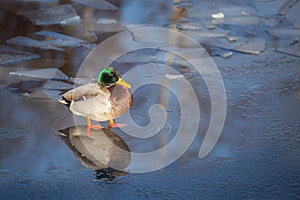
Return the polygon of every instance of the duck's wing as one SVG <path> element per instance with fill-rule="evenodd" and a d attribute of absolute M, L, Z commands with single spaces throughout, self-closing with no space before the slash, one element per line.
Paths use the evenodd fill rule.
<path fill-rule="evenodd" d="M 62 95 L 62 98 L 70 102 L 81 98 L 86 99 L 87 99 L 98 96 L 100 94 L 104 94 L 110 92 L 105 88 L 103 88 L 96 83 L 89 83 L 75 88 L 67 92 Z"/>
<path fill-rule="evenodd" d="M 90 116 L 92 120 L 102 121 L 106 121 L 110 119 L 111 119 L 111 113 L 110 93 L 99 93 L 98 95 L 92 98 L 89 98 L 85 100 L 77 101 L 71 103 L 70 109 L 74 114 L 84 116 Z"/>

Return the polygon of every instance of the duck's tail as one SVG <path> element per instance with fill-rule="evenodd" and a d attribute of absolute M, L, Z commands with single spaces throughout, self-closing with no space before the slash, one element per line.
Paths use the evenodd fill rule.
<path fill-rule="evenodd" d="M 59 102 L 67 106 L 68 107 L 70 107 L 71 103 L 72 102 L 68 100 L 62 96 L 62 98 L 58 100 Z"/>

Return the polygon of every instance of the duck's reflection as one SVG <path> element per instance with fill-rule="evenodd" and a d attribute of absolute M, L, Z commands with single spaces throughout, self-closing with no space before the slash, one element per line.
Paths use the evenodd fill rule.
<path fill-rule="evenodd" d="M 127 174 L 123 170 L 129 165 L 131 158 L 130 150 L 124 140 L 115 133 L 111 131 L 106 129 L 102 129 L 98 131 L 92 130 L 91 129 L 90 136 L 86 137 L 86 126 L 73 126 L 59 131 L 61 136 L 64 140 L 66 145 L 70 148 L 76 157 L 83 165 L 88 167 L 96 171 L 96 177 L 99 179 L 107 179 L 111 180 L 115 178 Z"/>

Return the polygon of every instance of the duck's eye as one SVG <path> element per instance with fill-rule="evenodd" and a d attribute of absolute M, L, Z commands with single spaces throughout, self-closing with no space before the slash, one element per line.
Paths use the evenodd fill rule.
<path fill-rule="evenodd" d="M 112 72 L 108 75 L 114 77 L 117 75 L 113 72 Z"/>

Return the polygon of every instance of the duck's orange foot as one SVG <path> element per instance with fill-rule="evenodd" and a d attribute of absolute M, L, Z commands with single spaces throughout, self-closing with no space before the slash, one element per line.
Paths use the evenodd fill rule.
<path fill-rule="evenodd" d="M 91 125 L 90 128 L 94 130 L 100 130 L 104 128 L 102 125 Z"/>
<path fill-rule="evenodd" d="M 115 128 L 121 128 L 126 126 L 129 124 L 114 124 L 111 126 L 108 127 Z"/>
<path fill-rule="evenodd" d="M 90 134 L 90 129 L 96 130 L 100 130 L 104 128 L 102 125 L 88 125 L 87 127 L 86 136 L 88 136 L 89 138 Z"/>
<path fill-rule="evenodd" d="M 89 116 L 87 116 L 87 127 L 86 136 L 90 136 L 90 129 L 96 130 L 100 130 L 104 128 L 102 125 L 93 125 L 92 126 L 91 121 Z"/>
<path fill-rule="evenodd" d="M 109 130 L 111 130 L 111 128 L 121 128 L 127 126 L 127 124 L 118 124 L 114 123 L 113 119 L 112 121 L 111 119 L 107 128 Z"/>

